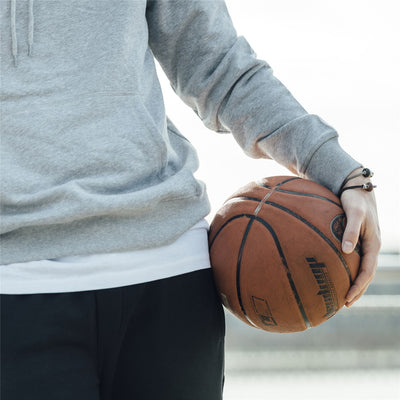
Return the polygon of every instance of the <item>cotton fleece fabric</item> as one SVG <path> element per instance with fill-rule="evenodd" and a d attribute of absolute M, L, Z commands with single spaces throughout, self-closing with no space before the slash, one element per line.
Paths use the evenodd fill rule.
<path fill-rule="evenodd" d="M 209 129 L 232 134 L 245 153 L 254 158 L 272 158 L 300 176 L 315 180 L 337 193 L 344 178 L 360 164 L 343 151 L 337 142 L 337 132 L 318 117 L 307 112 L 276 77 L 268 63 L 258 59 L 245 38 L 237 36 L 224 2 L 219 0 L 148 0 L 0 0 L 1 52 L 1 264 L 76 255 L 135 250 L 165 245 L 173 241 L 210 212 L 204 183 L 195 179 L 193 173 L 198 167 L 198 159 L 193 147 L 167 118 L 153 57 L 159 61 L 177 95 L 192 109 Z"/>

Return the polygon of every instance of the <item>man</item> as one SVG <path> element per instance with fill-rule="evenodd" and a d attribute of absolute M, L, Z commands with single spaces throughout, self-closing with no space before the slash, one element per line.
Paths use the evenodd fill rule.
<path fill-rule="evenodd" d="M 203 219 L 210 210 L 204 185 L 192 176 L 198 164 L 195 150 L 166 117 L 153 57 L 158 59 L 177 94 L 196 112 L 206 126 L 218 132 L 231 132 L 244 151 L 252 157 L 272 158 L 297 174 L 315 180 L 339 195 L 344 186 L 360 186 L 342 192 L 341 197 L 348 221 L 343 240 L 343 250 L 351 253 L 361 233 L 363 258 L 360 274 L 348 294 L 348 307 L 362 295 L 374 275 L 379 247 L 379 231 L 373 193 L 361 188 L 370 178 L 361 174 L 362 166 L 339 147 L 336 131 L 317 116 L 308 114 L 274 75 L 266 62 L 258 60 L 246 40 L 237 36 L 223 1 L 71 0 L 67 2 L 39 0 L 1 2 L 2 133 L 2 394 L 4 399 L 133 399 L 218 399 L 222 398 L 224 315 L 214 289 L 207 251 L 207 225 Z"/>

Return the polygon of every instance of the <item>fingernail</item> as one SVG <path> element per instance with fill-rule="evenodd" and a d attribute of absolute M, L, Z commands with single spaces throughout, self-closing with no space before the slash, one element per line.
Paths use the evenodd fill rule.
<path fill-rule="evenodd" d="M 343 252 L 348 253 L 352 251 L 353 247 L 353 246 L 352 242 L 348 241 L 345 241 L 342 246 L 342 248 Z"/>

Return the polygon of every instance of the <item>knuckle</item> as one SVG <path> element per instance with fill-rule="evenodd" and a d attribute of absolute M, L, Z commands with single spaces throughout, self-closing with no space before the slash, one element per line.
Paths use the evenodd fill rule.
<path fill-rule="evenodd" d="M 347 238 L 354 238 L 358 239 L 359 231 L 353 228 L 348 228 L 345 232 L 344 236 Z"/>
<path fill-rule="evenodd" d="M 363 221 L 365 218 L 366 213 L 365 213 L 363 209 L 355 205 L 352 206 L 346 210 L 347 222 L 348 225 L 352 225 L 358 221 Z"/>
<path fill-rule="evenodd" d="M 366 212 L 362 207 L 358 206 L 354 206 L 354 208 L 352 210 L 353 217 L 357 218 L 358 219 L 364 219 Z"/>
<path fill-rule="evenodd" d="M 370 282 L 373 278 L 375 274 L 375 268 L 369 268 L 367 269 L 363 269 L 360 273 L 357 280 L 357 284 L 361 287 L 363 287 Z"/>
<path fill-rule="evenodd" d="M 354 229 L 349 229 L 344 232 L 342 240 L 343 242 L 345 241 L 349 241 L 354 244 L 355 244 L 358 242 L 359 236 L 359 231 L 358 231 Z"/>
<path fill-rule="evenodd" d="M 371 272 L 370 277 L 370 282 L 374 279 L 376 274 L 376 270 L 375 269 Z"/>
<path fill-rule="evenodd" d="M 374 278 L 375 274 L 375 268 L 371 268 L 364 272 L 366 273 L 365 276 L 365 282 L 369 282 Z"/>

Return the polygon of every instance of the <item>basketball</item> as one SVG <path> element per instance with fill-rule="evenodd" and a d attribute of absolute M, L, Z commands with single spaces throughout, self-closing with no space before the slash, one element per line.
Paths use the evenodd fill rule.
<path fill-rule="evenodd" d="M 271 332 L 299 332 L 323 323 L 336 314 L 345 305 L 345 296 L 357 274 L 360 262 L 360 248 L 359 243 L 351 255 L 341 252 L 341 241 L 346 221 L 339 198 L 328 189 L 312 181 L 292 176 L 276 176 L 249 183 L 230 196 L 216 214 L 210 226 L 209 237 L 210 257 L 218 292 L 225 307 L 247 324 Z"/>

